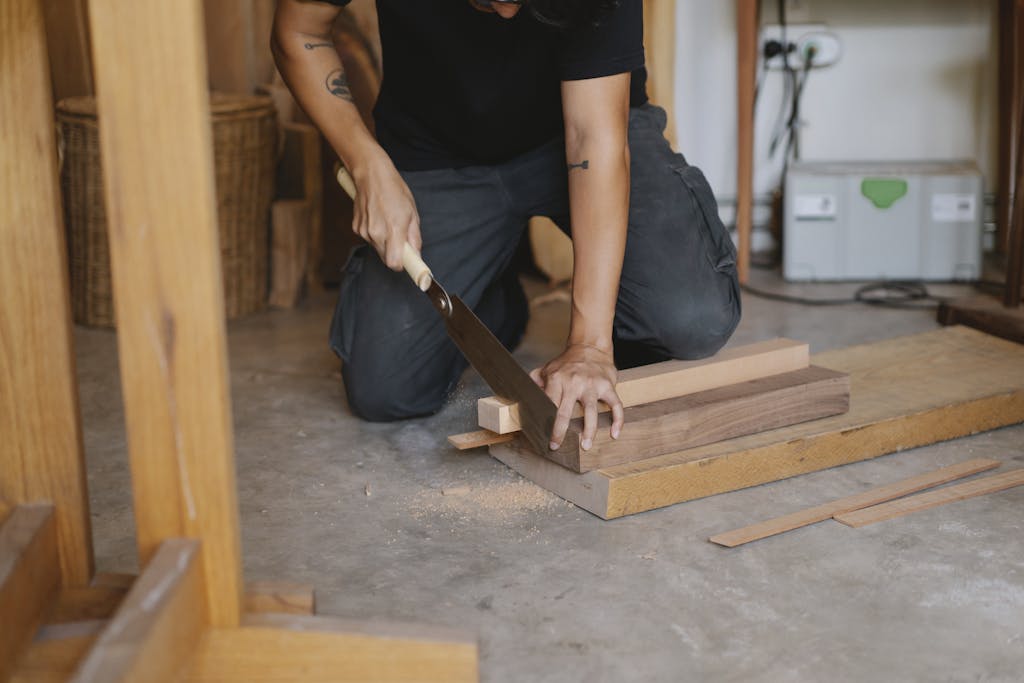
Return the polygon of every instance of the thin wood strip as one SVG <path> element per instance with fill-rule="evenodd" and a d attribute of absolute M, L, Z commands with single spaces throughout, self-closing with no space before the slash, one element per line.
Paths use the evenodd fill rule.
<path fill-rule="evenodd" d="M 215 195 L 209 95 L 207 89 L 201 0 L 89 1 L 100 122 L 100 138 L 118 328 L 118 344 L 132 475 L 135 518 L 140 557 L 145 564 L 167 538 L 197 538 L 204 544 L 201 559 L 210 620 L 213 625 L 232 626 L 239 622 L 242 589 L 242 576 L 220 248 Z"/>
<path fill-rule="evenodd" d="M 836 515 L 871 506 L 998 467 L 1001 462 L 989 459 L 973 459 L 968 461 L 911 477 L 817 506 L 712 536 L 709 541 L 727 547 L 734 547 L 829 519 Z"/>
<path fill-rule="evenodd" d="M 205 613 L 200 560 L 200 542 L 188 539 L 170 539 L 162 544 L 72 678 L 72 683 L 124 682 L 153 683 L 178 680 L 181 669 L 189 659 L 203 632 Z"/>
<path fill-rule="evenodd" d="M 1019 486 L 1024 484 L 1024 468 L 989 476 L 861 509 L 841 514 L 834 515 L 834 519 L 848 526 L 860 527 L 949 503 L 1000 491 Z"/>
<path fill-rule="evenodd" d="M 60 583 L 60 575 L 54 507 L 48 504 L 17 505 L 0 528 L 0 634 L 0 681 L 5 681 L 43 620 L 44 614 L 57 597 Z"/>
<path fill-rule="evenodd" d="M 720 387 L 807 368 L 809 364 L 809 346 L 805 343 L 781 338 L 727 349 L 710 358 L 693 361 L 675 360 L 624 370 L 619 373 L 616 390 L 624 407 L 632 407 L 687 395 Z M 486 397 L 478 401 L 478 425 L 501 435 L 520 430 L 518 403 L 499 397 Z M 599 402 L 599 411 L 608 412 L 608 406 Z M 574 417 L 583 417 L 578 405 Z"/>
<path fill-rule="evenodd" d="M 486 429 L 448 436 L 448 442 L 454 447 L 459 450 L 467 450 L 481 447 L 510 442 L 516 438 L 515 434 L 498 434 Z"/>

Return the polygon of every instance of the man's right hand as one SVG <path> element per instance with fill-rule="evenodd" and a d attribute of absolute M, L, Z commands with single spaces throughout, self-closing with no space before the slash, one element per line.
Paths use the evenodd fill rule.
<path fill-rule="evenodd" d="M 422 246 L 419 217 L 413 195 L 389 158 L 382 154 L 380 158 L 353 172 L 357 190 L 354 206 L 353 231 L 373 246 L 388 267 L 396 271 L 402 271 L 404 244 L 409 243 L 418 253 Z"/>

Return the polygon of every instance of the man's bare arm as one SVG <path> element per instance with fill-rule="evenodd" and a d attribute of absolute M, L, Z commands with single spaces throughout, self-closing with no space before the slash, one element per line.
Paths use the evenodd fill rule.
<path fill-rule="evenodd" d="M 278 69 L 298 102 L 324 135 L 353 177 L 359 189 L 353 225 L 354 231 L 372 243 L 390 268 L 401 269 L 403 247 L 407 240 L 418 252 L 421 247 L 418 216 L 412 196 L 390 159 L 365 126 L 355 105 L 344 68 L 332 41 L 332 27 L 340 11 L 337 6 L 314 0 L 278 0 L 271 46 Z"/>
<path fill-rule="evenodd" d="M 612 435 L 617 438 L 623 417 L 621 402 L 615 392 L 616 372 L 613 359 L 612 330 L 627 233 L 629 198 L 629 157 L 627 137 L 630 77 L 629 73 L 602 78 L 565 82 L 562 87 L 574 259 L 571 325 L 565 352 L 546 366 L 541 374 L 547 393 L 560 406 L 552 440 L 554 446 L 561 443 L 576 403 L 584 408 L 583 446 L 588 447 L 596 431 L 598 400 L 611 406 L 613 415 Z"/>

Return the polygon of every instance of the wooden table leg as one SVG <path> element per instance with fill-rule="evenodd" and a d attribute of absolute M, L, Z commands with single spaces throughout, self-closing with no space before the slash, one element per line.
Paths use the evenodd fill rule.
<path fill-rule="evenodd" d="M 738 271 L 740 283 L 746 284 L 749 277 L 753 207 L 753 158 L 754 136 L 754 92 L 756 88 L 758 0 L 736 0 L 737 22 L 737 186 L 736 203 L 736 222 L 738 242 Z"/>

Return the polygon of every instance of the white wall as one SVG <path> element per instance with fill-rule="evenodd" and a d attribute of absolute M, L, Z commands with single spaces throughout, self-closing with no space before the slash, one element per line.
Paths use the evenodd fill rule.
<path fill-rule="evenodd" d="M 986 176 L 986 190 L 992 190 L 995 181 L 997 85 L 996 74 L 995 0 L 798 0 L 800 23 L 823 23 L 842 39 L 844 55 L 835 67 L 814 70 L 805 91 L 801 118 L 807 123 L 801 136 L 802 158 L 811 160 L 976 159 Z M 732 216 L 731 203 L 735 193 L 735 76 L 736 54 L 735 9 L 733 0 L 678 0 L 676 115 L 680 149 L 691 163 L 703 167 L 723 205 L 723 216 Z M 768 74 L 757 109 L 755 193 L 769 194 L 778 184 L 782 161 L 769 159 L 767 150 L 782 91 L 782 75 L 775 70 Z M 777 23 L 777 0 L 763 0 L 762 23 Z"/>

